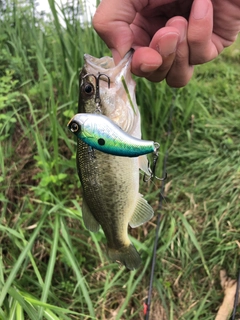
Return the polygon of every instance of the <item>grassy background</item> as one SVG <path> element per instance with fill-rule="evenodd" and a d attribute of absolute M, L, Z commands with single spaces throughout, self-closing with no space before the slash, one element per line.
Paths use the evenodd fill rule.
<path fill-rule="evenodd" d="M 111 54 L 90 26 L 80 21 L 79 14 L 85 10 L 84 5 L 65 8 L 58 14 L 52 0 L 50 4 L 54 20 L 37 14 L 32 1 L 27 5 L 21 5 L 20 1 L 12 1 L 7 8 L 1 7 L 0 31 L 0 204 L 0 320 L 31 319 L 143 319 L 143 303 L 147 295 L 152 250 L 155 237 L 156 217 L 142 227 L 130 231 L 133 243 L 141 252 L 143 263 L 139 270 L 129 272 L 108 260 L 105 251 L 106 242 L 102 232 L 95 234 L 88 232 L 83 226 L 80 206 L 81 202 L 81 190 L 75 167 L 75 156 L 76 142 L 66 128 L 67 122 L 77 109 L 78 91 L 78 74 L 83 62 L 83 54 L 88 53 L 98 57 Z M 143 136 L 161 142 L 161 155 L 156 173 L 160 176 L 164 151 L 169 147 L 167 192 L 163 207 L 154 283 L 151 319 L 213 319 L 223 298 L 219 280 L 219 270 L 224 267 L 231 277 L 235 277 L 239 268 L 240 228 L 239 210 L 240 206 L 239 192 L 240 164 L 239 144 L 240 134 L 240 92 L 240 39 L 214 61 L 196 68 L 194 77 L 185 88 L 173 90 L 164 83 L 152 84 L 143 79 L 137 79 L 137 99 L 141 110 Z M 159 195 L 159 181 L 141 184 L 141 191 L 157 212 Z M 169 110 L 174 103 L 172 134 L 167 143 L 167 127 Z M 65 21 L 66 29 L 60 25 L 59 16 Z"/>

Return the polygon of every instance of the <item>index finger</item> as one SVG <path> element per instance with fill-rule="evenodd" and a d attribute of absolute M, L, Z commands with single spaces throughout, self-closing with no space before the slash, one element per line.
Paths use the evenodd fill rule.
<path fill-rule="evenodd" d="M 144 6 L 144 1 L 125 0 L 117 1 L 106 0 L 102 0 L 100 4 L 97 9 L 92 22 L 94 28 L 99 35 L 104 41 L 107 45 L 112 51 L 115 61 L 120 59 L 131 49 L 133 41 L 133 33 L 130 27 L 130 25 L 133 21 L 136 15 Z M 147 6 L 147 0 L 146 3 Z"/>

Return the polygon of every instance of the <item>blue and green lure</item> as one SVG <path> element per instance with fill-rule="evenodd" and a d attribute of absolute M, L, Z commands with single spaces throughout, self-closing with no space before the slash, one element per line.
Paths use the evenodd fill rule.
<path fill-rule="evenodd" d="M 153 152 L 157 153 L 160 145 L 156 142 L 152 141 L 138 139 L 128 134 L 124 131 L 116 124 L 112 120 L 105 116 L 100 114 L 78 113 L 72 118 L 68 124 L 70 131 L 76 135 L 78 139 L 80 139 L 85 143 L 95 149 L 108 154 L 127 157 L 136 157 Z"/>

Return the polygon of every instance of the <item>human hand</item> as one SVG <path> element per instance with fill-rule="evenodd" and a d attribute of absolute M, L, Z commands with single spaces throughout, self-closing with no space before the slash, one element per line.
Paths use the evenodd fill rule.
<path fill-rule="evenodd" d="M 167 83 L 171 86 L 176 87 L 180 87 L 186 85 L 192 76 L 193 72 L 193 65 L 204 63 L 216 58 L 224 48 L 232 44 L 235 40 L 240 29 L 240 0 L 141 0 L 123 0 L 119 1 L 107 0 L 102 0 L 93 18 L 93 25 L 100 36 L 106 43 L 112 52 L 115 63 L 118 63 L 130 48 L 134 48 L 135 50 L 132 61 L 132 71 L 136 76 L 146 77 L 149 81 L 158 82 L 166 78 Z"/>

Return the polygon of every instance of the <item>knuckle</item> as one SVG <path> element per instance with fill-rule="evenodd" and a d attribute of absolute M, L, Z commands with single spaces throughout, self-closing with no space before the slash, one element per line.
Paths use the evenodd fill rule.
<path fill-rule="evenodd" d="M 93 27 L 96 31 L 101 33 L 102 32 L 106 31 L 108 28 L 106 24 L 106 22 L 104 18 L 103 19 L 102 15 L 96 13 L 93 17 L 92 22 Z"/>

